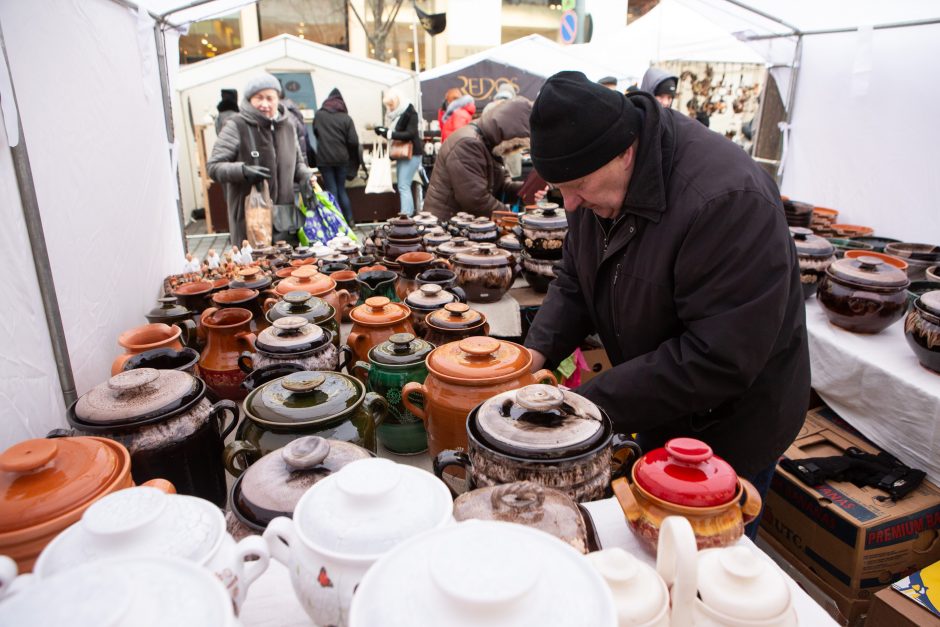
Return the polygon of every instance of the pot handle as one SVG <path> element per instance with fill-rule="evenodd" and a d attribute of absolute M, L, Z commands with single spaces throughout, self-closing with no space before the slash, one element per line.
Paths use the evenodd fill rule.
<path fill-rule="evenodd" d="M 240 355 L 237 361 L 239 367 L 244 373 L 249 374 L 253 371 L 253 353 L 249 351 L 243 351 Z"/>
<path fill-rule="evenodd" d="M 292 519 L 282 516 L 273 519 L 268 525 L 262 535 L 263 539 L 267 545 L 269 555 L 290 569 L 292 546 L 296 545 L 296 538 Z"/>
<path fill-rule="evenodd" d="M 546 383 L 553 386 L 559 385 L 555 376 L 551 370 L 546 369 L 542 369 L 533 374 L 533 378 L 536 383 Z"/>
<path fill-rule="evenodd" d="M 167 494 L 177 494 L 177 491 L 174 485 L 168 480 L 160 478 L 156 478 L 147 481 L 140 485 L 143 487 L 151 487 Z"/>
<path fill-rule="evenodd" d="M 243 598 L 249 586 L 260 576 L 265 572 L 269 565 L 270 559 L 270 554 L 267 543 L 262 537 L 255 535 L 249 535 L 236 544 L 233 560 L 230 565 L 237 578 L 240 589 L 238 593 L 239 597 Z"/>
<path fill-rule="evenodd" d="M 412 381 L 405 384 L 402 389 L 401 394 L 402 402 L 406 409 L 419 418 L 424 422 L 427 427 L 427 416 L 425 410 L 427 403 L 426 389 L 424 385 L 420 383 Z M 409 398 L 413 393 L 421 399 L 421 406 L 417 405 Z"/>
<path fill-rule="evenodd" d="M 364 406 L 368 412 L 372 415 L 375 426 L 377 427 L 386 421 L 389 411 L 389 405 L 385 398 L 374 392 L 367 392 L 364 401 Z"/>
<path fill-rule="evenodd" d="M 357 361 L 351 368 L 349 372 L 352 376 L 357 376 L 357 371 L 362 371 L 365 379 L 367 379 L 371 371 L 371 364 L 363 361 Z"/>
<path fill-rule="evenodd" d="M 133 355 L 130 353 L 122 353 L 114 359 L 112 363 L 111 370 L 111 377 L 123 371 L 124 365 Z"/>
<path fill-rule="evenodd" d="M 742 497 L 743 501 L 741 501 L 743 522 L 746 525 L 758 517 L 762 509 L 763 505 L 761 497 L 755 486 L 749 481 L 743 478 L 739 478 L 742 488 Z"/>
<path fill-rule="evenodd" d="M 195 322 L 190 319 L 175 322 L 174 325 L 180 328 L 181 332 L 181 339 L 184 346 L 195 349 L 197 346 L 197 328 Z"/>
<path fill-rule="evenodd" d="M 227 471 L 234 477 L 238 477 L 255 461 L 261 457 L 261 452 L 257 446 L 250 442 L 243 440 L 236 440 L 224 446 L 223 455 L 223 463 Z M 243 468 L 239 464 L 239 459 L 242 459 Z"/>
<path fill-rule="evenodd" d="M 77 431 L 73 429 L 63 429 L 54 429 L 48 432 L 45 437 L 47 438 L 51 438 L 72 437 L 78 435 Z"/>
<path fill-rule="evenodd" d="M 448 289 L 448 291 L 455 295 L 460 303 L 467 303 L 467 299 L 466 294 L 462 287 L 456 285 Z M 488 326 L 485 334 L 489 335 L 488 334 Z M 483 324 L 488 325 L 488 323 Z"/>
<path fill-rule="evenodd" d="M 472 465 L 469 457 L 464 451 L 450 450 L 444 450 L 433 459 L 433 471 L 436 476 L 447 484 L 454 496 L 458 495 L 456 491 L 451 487 L 448 481 L 444 481 L 444 472 L 447 467 L 452 466 L 458 466 L 464 469 L 466 473 L 468 488 L 471 484 L 471 475 Z"/>
<path fill-rule="evenodd" d="M 256 338 L 256 336 L 253 332 L 243 331 L 242 332 L 236 333 L 234 337 L 235 337 L 236 343 L 240 343 L 248 349 L 249 351 L 254 350 L 254 346 Z"/>
<path fill-rule="evenodd" d="M 350 368 L 350 365 L 354 357 L 352 350 L 348 345 L 344 344 L 340 349 L 340 354 L 341 354 L 337 371 L 340 372 L 345 369 L 351 374 L 354 374 Z M 352 369 L 356 368 L 353 365 Z"/>
<path fill-rule="evenodd" d="M 446 259 L 438 257 L 430 262 L 428 268 L 433 268 L 437 267 L 449 270 L 452 270 L 452 264 Z"/>
<path fill-rule="evenodd" d="M 612 478 L 626 477 L 634 462 L 642 456 L 642 450 L 636 442 L 627 436 L 618 433 L 613 435 L 612 442 L 612 457 L 611 461 L 612 469 Z M 627 452 L 627 455 L 621 459 L 620 453 Z"/>
<path fill-rule="evenodd" d="M 267 314 L 268 312 L 279 300 L 278 298 L 270 297 L 264 299 L 262 303 L 262 310 L 264 314 Z"/>
<path fill-rule="evenodd" d="M 656 570 L 670 589 L 671 605 L 669 625 L 673 627 L 691 627 L 693 623 L 693 608 L 695 604 L 697 588 L 697 542 L 690 522 L 682 516 L 669 516 L 664 518 L 660 526 Z"/>
<path fill-rule="evenodd" d="M 238 405 L 233 401 L 225 399 L 220 401 L 213 405 L 210 411 L 210 418 L 217 418 L 221 437 L 222 441 L 230 434 L 237 424 L 239 419 L 239 412 Z M 225 424 L 225 416 L 226 412 L 230 415 L 231 419 L 227 426 Z"/>
<path fill-rule="evenodd" d="M 635 522 L 641 518 L 642 512 L 634 496 L 630 485 L 627 478 L 622 477 L 613 481 L 611 485 L 614 495 L 628 521 Z"/>

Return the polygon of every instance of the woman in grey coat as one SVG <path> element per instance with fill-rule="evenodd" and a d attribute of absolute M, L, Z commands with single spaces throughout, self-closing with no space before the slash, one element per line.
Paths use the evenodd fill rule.
<path fill-rule="evenodd" d="M 273 204 L 295 204 L 295 183 L 304 186 L 307 192 L 313 175 L 301 154 L 295 129 L 284 106 L 280 101 L 281 87 L 277 78 L 269 74 L 262 74 L 250 80 L 246 85 L 239 113 L 227 121 L 214 146 L 207 164 L 208 174 L 212 180 L 223 184 L 228 211 L 230 238 L 233 245 L 241 246 L 246 237 L 244 202 L 253 184 L 267 180 Z M 251 155 L 252 139 L 258 155 Z"/>

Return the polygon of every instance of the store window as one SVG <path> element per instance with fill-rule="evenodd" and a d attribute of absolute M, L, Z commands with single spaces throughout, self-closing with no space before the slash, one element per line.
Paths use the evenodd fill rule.
<path fill-rule="evenodd" d="M 349 45 L 346 0 L 263 0 L 258 3 L 260 34 L 262 40 L 272 38 L 282 34 L 289 34 L 323 44 L 346 50 Z"/>
<path fill-rule="evenodd" d="M 426 65 L 425 60 L 424 31 L 419 28 L 418 35 L 418 50 L 416 56 L 414 48 L 414 25 L 397 21 L 395 25 L 391 28 L 385 41 L 386 46 L 385 57 L 386 62 L 397 66 L 415 70 L 416 57 L 419 65 L 416 71 L 424 70 Z M 370 43 L 369 48 L 369 56 L 373 58 L 380 58 Z M 369 22 L 370 28 L 373 23 Z"/>
<path fill-rule="evenodd" d="M 192 23 L 187 33 L 181 36 L 179 44 L 180 64 L 194 63 L 241 47 L 240 12 L 236 12 L 219 18 Z"/>
<path fill-rule="evenodd" d="M 533 34 L 538 34 L 552 40 L 557 40 L 562 11 L 561 0 L 503 0 L 501 39 L 503 44 Z"/>

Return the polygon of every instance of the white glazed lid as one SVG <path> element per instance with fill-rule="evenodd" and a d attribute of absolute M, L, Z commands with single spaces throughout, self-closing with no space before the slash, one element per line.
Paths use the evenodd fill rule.
<path fill-rule="evenodd" d="M 224 539 L 225 521 L 221 511 L 211 503 L 196 497 L 167 494 L 151 487 L 133 487 L 112 493 L 93 503 L 84 513 L 81 519 L 63 532 L 44 548 L 35 565 L 34 572 L 41 577 L 48 577 L 84 564 L 109 558 L 144 556 L 174 556 L 202 565 L 213 556 Z"/>
<path fill-rule="evenodd" d="M 80 566 L 74 570 L 47 578 L 32 578 L 22 589 L 0 603 L 0 624 L 36 627 L 154 627 L 170 625 L 174 627 L 204 627 L 208 626 L 233 627 L 236 623 L 231 598 L 222 583 L 208 570 L 179 558 L 150 556 L 146 557 L 111 559 Z"/>
<path fill-rule="evenodd" d="M 492 521 L 469 520 L 426 533 L 400 545 L 377 561 L 366 574 L 353 597 L 349 627 L 436 625 L 456 627 L 485 625 L 489 627 L 516 626 L 542 627 L 580 625 L 596 627 L 614 627 L 618 623 L 612 595 L 600 576 L 582 555 L 562 541 L 546 533 L 517 524 Z"/>
<path fill-rule="evenodd" d="M 783 615 L 791 603 L 789 588 L 781 572 L 755 551 L 746 546 L 733 546 L 728 548 L 703 550 L 698 555 L 698 591 L 703 603 L 713 610 L 732 618 L 740 620 L 767 620 Z"/>
<path fill-rule="evenodd" d="M 604 579 L 612 593 L 620 620 L 619 627 L 649 623 L 667 611 L 669 606 L 668 590 L 656 570 L 621 548 L 617 547 L 588 554 L 587 558 Z"/>
<path fill-rule="evenodd" d="M 298 534 L 307 545 L 332 554 L 374 559 L 403 541 L 421 532 L 436 528 L 452 520 L 453 502 L 449 491 L 444 483 L 426 471 L 379 458 L 356 460 L 312 486 L 296 505 L 293 518 Z"/>

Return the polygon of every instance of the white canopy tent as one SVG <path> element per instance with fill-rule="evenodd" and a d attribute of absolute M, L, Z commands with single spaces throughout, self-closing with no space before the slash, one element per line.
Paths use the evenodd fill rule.
<path fill-rule="evenodd" d="M 175 125 L 183 147 L 180 160 L 180 175 L 184 216 L 197 206 L 205 206 L 198 177 L 197 147 L 188 115 L 191 111 L 194 123 L 199 124 L 211 120 L 223 88 L 236 88 L 241 99 L 243 86 L 251 77 L 263 72 L 310 72 L 319 106 L 335 86 L 343 95 L 362 143 L 374 141 L 375 134 L 366 130 L 366 123 L 380 124 L 383 118 L 381 95 L 386 89 L 394 88 L 411 100 L 416 92 L 417 74 L 413 71 L 354 55 L 348 52 L 285 34 L 262 42 L 254 46 L 236 50 L 181 68 L 174 79 L 173 109 Z M 211 152 L 215 137 L 213 128 L 211 141 L 207 140 L 207 151 Z"/>

